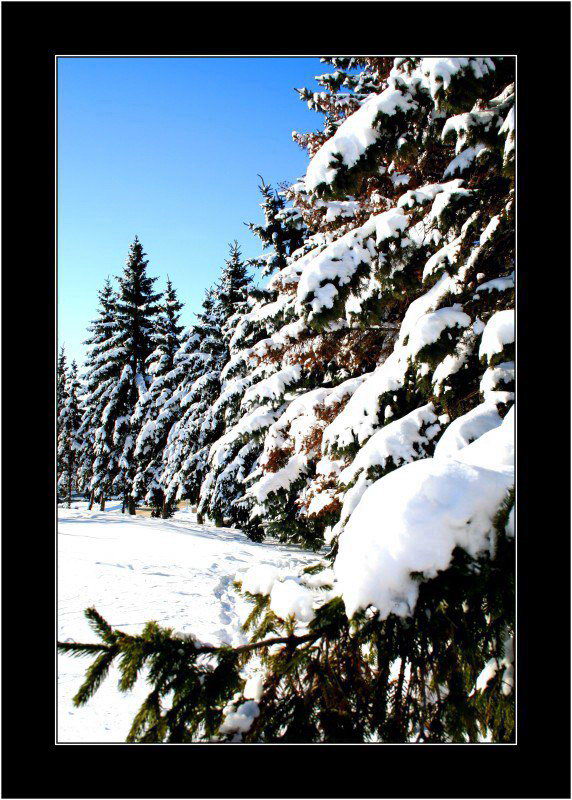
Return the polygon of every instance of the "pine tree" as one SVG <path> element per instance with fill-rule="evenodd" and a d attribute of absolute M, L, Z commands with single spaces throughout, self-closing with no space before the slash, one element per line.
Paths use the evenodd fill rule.
<path fill-rule="evenodd" d="M 110 496 L 115 467 L 112 448 L 107 435 L 106 426 L 102 422 L 112 389 L 119 375 L 119 365 L 115 357 L 116 339 L 116 305 L 117 297 L 108 278 L 103 289 L 98 293 L 99 301 L 98 317 L 93 321 L 89 328 L 90 335 L 84 343 L 88 351 L 84 367 L 84 390 L 81 401 L 82 418 L 78 435 L 82 445 L 78 470 L 78 482 L 81 489 L 89 494 L 89 509 L 96 499 L 102 511 L 105 507 L 105 499 Z"/>
<path fill-rule="evenodd" d="M 56 435 L 58 443 L 60 436 L 60 414 L 65 402 L 66 394 L 66 384 L 68 372 L 67 367 L 67 361 L 63 344 L 58 355 L 56 381 Z M 57 465 L 57 481 L 59 486 L 62 471 L 59 459 Z"/>
<path fill-rule="evenodd" d="M 140 637 L 113 630 L 93 609 L 87 613 L 103 642 L 99 645 L 63 644 L 65 652 L 99 654 L 75 700 L 82 704 L 97 687 L 108 666 L 119 656 L 123 688 L 130 688 L 144 663 L 152 667 L 152 690 L 136 718 L 130 736 L 132 741 L 381 742 L 510 742 L 514 740 L 514 58 L 404 58 L 332 60 L 338 74 L 322 81 L 332 96 L 315 100 L 325 114 L 324 131 L 305 140 L 312 160 L 304 177 L 286 195 L 307 228 L 304 242 L 269 283 L 270 297 L 254 299 L 234 320 L 217 412 L 225 422 L 222 436 L 212 445 L 200 505 L 211 519 L 246 519 L 271 534 L 273 522 L 312 545 L 323 536 L 331 544 L 330 553 L 304 572 L 265 583 L 253 568 L 239 587 L 253 607 L 245 626 L 252 640 L 241 648 L 214 648 L 150 623 Z M 359 104 L 337 97 L 346 79 Z"/>
<path fill-rule="evenodd" d="M 177 371 L 181 378 L 173 398 L 173 408 L 179 415 L 171 429 L 163 455 L 163 484 L 169 506 L 179 499 L 187 499 L 193 503 L 197 502 L 201 485 L 205 476 L 208 452 L 211 444 L 220 433 L 220 421 L 213 416 L 212 411 L 220 393 L 220 373 L 228 354 L 222 334 L 221 320 L 214 290 L 207 290 L 201 312 L 197 316 L 197 322 L 193 325 L 175 359 Z"/>
<path fill-rule="evenodd" d="M 78 434 L 81 422 L 81 415 L 79 405 L 81 389 L 78 379 L 78 368 L 74 359 L 71 364 L 67 375 L 58 417 L 58 440 L 57 453 L 59 474 L 58 485 L 58 491 L 62 498 L 67 498 L 67 507 L 71 507 L 72 494 L 77 484 L 77 477 L 78 457 L 81 446 Z M 63 351 L 60 363 L 63 359 Z"/>
<path fill-rule="evenodd" d="M 223 392 L 221 397 L 221 371 L 229 359 L 230 349 L 236 338 L 236 329 L 251 303 L 249 292 L 252 282 L 242 258 L 237 241 L 229 245 L 230 253 L 215 289 L 207 293 L 198 322 L 192 329 L 180 358 L 186 362 L 186 373 L 177 391 L 182 411 L 181 417 L 172 429 L 164 456 L 165 464 L 164 481 L 169 502 L 187 497 L 191 502 L 197 502 L 201 494 L 200 517 L 205 515 L 205 496 L 209 497 L 210 482 L 208 475 L 211 446 L 223 432 L 230 421 Z M 224 517 L 212 507 L 210 511 L 220 521 Z"/>
<path fill-rule="evenodd" d="M 217 287 L 217 304 L 223 319 L 230 326 L 236 315 L 243 313 L 247 309 L 248 293 L 251 282 L 247 266 L 242 260 L 241 252 L 237 240 L 229 245 L 229 257 L 225 262 L 225 267 L 222 271 L 221 278 Z"/>
<path fill-rule="evenodd" d="M 177 383 L 178 372 L 174 368 L 175 357 L 180 347 L 180 337 L 184 327 L 179 324 L 180 315 L 183 305 L 179 302 L 171 281 L 167 278 L 167 286 L 160 308 L 153 340 L 155 348 L 147 360 L 147 372 L 151 380 L 149 390 L 140 396 L 132 418 L 132 423 L 136 424 L 140 432 L 137 439 L 133 456 L 136 462 L 136 472 L 133 484 L 133 494 L 136 499 L 143 498 L 154 508 L 152 515 L 165 517 L 169 514 L 162 485 L 162 469 L 163 453 L 173 418 L 171 410 L 173 396 Z"/>
<path fill-rule="evenodd" d="M 148 261 L 136 236 L 130 248 L 123 274 L 118 278 L 120 289 L 116 307 L 116 327 L 114 360 L 119 373 L 109 397 L 109 401 L 103 415 L 107 443 L 114 455 L 113 488 L 123 499 L 123 509 L 135 515 L 135 499 L 133 495 L 133 484 L 136 472 L 136 462 L 134 456 L 135 444 L 140 431 L 141 419 L 136 413 L 138 403 L 148 391 L 150 381 L 147 372 L 147 361 L 153 350 L 153 339 L 156 318 L 159 308 L 157 302 L 162 295 L 153 292 L 153 285 L 156 279 L 147 275 Z"/>
<path fill-rule="evenodd" d="M 57 369 L 56 396 L 56 406 L 58 410 L 58 414 L 63 404 L 65 396 L 65 389 L 67 378 L 67 361 L 64 347 L 62 344 L 58 358 Z"/>

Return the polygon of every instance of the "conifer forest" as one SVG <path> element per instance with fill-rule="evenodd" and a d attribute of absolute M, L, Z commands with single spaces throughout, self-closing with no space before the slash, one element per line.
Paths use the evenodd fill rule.
<path fill-rule="evenodd" d="M 146 252 L 144 237 L 125 242 L 125 265 L 101 284 L 85 339 L 87 358 L 79 365 L 60 347 L 57 366 L 57 482 L 60 544 L 59 710 L 62 740 L 117 741 L 152 743 L 509 743 L 515 740 L 515 534 L 514 491 L 515 307 L 515 59 L 511 57 L 328 57 L 321 60 L 320 90 L 297 89 L 301 102 L 315 112 L 316 130 L 291 135 L 306 155 L 306 172 L 293 183 L 271 184 L 258 175 L 260 218 L 243 229 L 258 245 L 259 257 L 246 258 L 243 244 L 234 240 L 190 327 L 180 322 L 187 299 Z"/>

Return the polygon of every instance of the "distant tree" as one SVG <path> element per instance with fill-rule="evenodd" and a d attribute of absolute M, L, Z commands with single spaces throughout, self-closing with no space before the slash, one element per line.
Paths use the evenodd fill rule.
<path fill-rule="evenodd" d="M 169 504 L 184 498 L 197 503 L 209 469 L 208 460 L 211 445 L 219 438 L 224 428 L 225 420 L 219 403 L 221 372 L 229 357 L 229 347 L 240 319 L 249 308 L 251 279 L 236 241 L 229 245 L 230 252 L 216 286 L 206 292 L 202 311 L 176 358 L 178 364 L 185 364 L 184 373 L 176 394 L 181 411 L 178 421 L 172 428 L 164 455 L 165 468 L 163 480 Z"/>
<path fill-rule="evenodd" d="M 74 359 L 71 364 L 66 381 L 64 395 L 58 417 L 59 428 L 57 454 L 60 474 L 58 484 L 58 492 L 67 499 L 67 506 L 71 508 L 72 492 L 77 485 L 77 478 L 78 456 L 81 448 L 81 444 L 78 434 L 81 421 L 81 415 L 79 405 L 79 399 L 81 388 L 78 379 L 78 372 L 77 365 Z"/>
<path fill-rule="evenodd" d="M 137 426 L 139 432 L 133 454 L 135 461 L 136 472 L 133 483 L 133 494 L 136 499 L 143 498 L 153 507 L 152 516 L 167 516 L 167 509 L 161 481 L 163 462 L 163 452 L 173 419 L 172 410 L 173 393 L 177 385 L 178 371 L 174 367 L 175 356 L 180 347 L 183 326 L 179 325 L 180 315 L 183 305 L 179 301 L 171 281 L 167 278 L 167 287 L 160 306 L 156 322 L 156 330 L 153 336 L 154 349 L 147 360 L 147 372 L 151 382 L 149 389 L 138 400 L 132 419 L 132 424 Z"/>
<path fill-rule="evenodd" d="M 251 284 L 251 278 L 248 273 L 247 265 L 242 259 L 241 251 L 237 241 L 235 241 L 229 245 L 229 257 L 225 262 L 225 266 L 222 271 L 221 277 L 216 289 L 216 298 L 215 302 L 224 324 L 228 325 L 235 315 L 242 313 L 247 309 L 248 291 Z"/>
<path fill-rule="evenodd" d="M 65 396 L 65 391 L 67 376 L 67 362 L 64 345 L 62 345 L 59 353 L 57 367 L 57 381 L 56 387 L 57 394 L 56 401 L 58 412 L 61 407 Z"/>
<path fill-rule="evenodd" d="M 56 382 L 56 435 L 59 443 L 60 429 L 60 413 L 64 405 L 66 394 L 66 384 L 68 372 L 67 367 L 67 361 L 63 344 L 58 355 Z M 57 474 L 58 488 L 61 475 L 61 471 L 62 467 L 58 458 L 57 467 Z"/>
<path fill-rule="evenodd" d="M 193 503 L 197 502 L 201 486 L 206 474 L 207 458 L 210 445 L 220 434 L 220 420 L 216 420 L 213 410 L 220 392 L 220 373 L 228 354 L 222 334 L 221 323 L 213 290 L 207 290 L 197 320 L 188 333 L 175 359 L 181 378 L 174 397 L 178 415 L 177 421 L 171 429 L 163 455 L 164 470 L 163 481 L 169 509 L 178 499 L 187 499 Z"/>
<path fill-rule="evenodd" d="M 135 515 L 135 499 L 133 495 L 133 483 L 136 473 L 135 446 L 140 430 L 141 420 L 135 412 L 138 404 L 149 389 L 150 379 L 147 370 L 147 361 L 153 350 L 153 343 L 161 294 L 153 292 L 153 285 L 157 279 L 147 276 L 148 261 L 137 235 L 130 247 L 123 273 L 118 279 L 120 289 L 116 305 L 114 359 L 118 374 L 111 391 L 102 419 L 105 429 L 108 446 L 115 456 L 113 476 L 113 488 L 123 499 L 123 510 Z"/>
<path fill-rule="evenodd" d="M 78 435 L 82 444 L 78 472 L 78 481 L 80 489 L 89 496 L 89 508 L 97 500 L 102 511 L 105 507 L 105 500 L 110 494 L 115 469 L 114 452 L 106 432 L 106 426 L 102 420 L 115 382 L 119 375 L 119 365 L 115 357 L 116 343 L 116 308 L 117 296 L 108 277 L 102 290 L 98 293 L 99 305 L 98 316 L 91 324 L 88 329 L 90 335 L 84 343 L 87 348 L 87 355 L 84 366 L 84 389 L 81 400 L 81 408 L 82 418 Z"/>

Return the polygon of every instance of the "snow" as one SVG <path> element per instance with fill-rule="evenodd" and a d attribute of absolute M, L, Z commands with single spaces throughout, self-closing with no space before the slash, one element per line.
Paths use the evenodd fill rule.
<path fill-rule="evenodd" d="M 301 369 L 299 365 L 288 365 L 283 369 L 251 386 L 244 394 L 241 405 L 245 408 L 254 404 L 259 404 L 263 401 L 268 400 L 272 401 L 281 400 L 288 386 L 300 380 L 301 374 Z"/>
<path fill-rule="evenodd" d="M 120 504 L 109 502 L 106 512 L 88 511 L 86 503 L 75 503 L 72 509 L 59 508 L 58 587 L 58 637 L 60 641 L 97 641 L 82 612 L 92 604 L 112 624 L 129 633 L 139 632 L 147 621 L 154 620 L 177 631 L 196 635 L 199 640 L 216 644 L 242 644 L 245 638 L 239 627 L 251 606 L 233 590 L 233 583 L 246 569 L 256 567 L 267 574 L 292 575 L 316 561 L 316 555 L 292 546 L 250 542 L 241 532 L 231 529 L 217 529 L 197 524 L 191 511 L 180 511 L 169 521 L 120 514 Z M 141 680 L 130 694 L 121 694 L 117 688 L 118 672 L 116 668 L 85 707 L 75 708 L 70 701 L 82 682 L 89 660 L 60 655 L 58 661 L 58 742 L 124 742 L 133 718 L 149 689 Z"/>
<path fill-rule="evenodd" d="M 248 700 L 237 707 L 236 711 L 231 711 L 226 715 L 223 723 L 220 728 L 221 733 L 243 733 L 249 730 L 254 720 L 259 714 L 259 708 L 257 703 L 253 700 Z"/>
<path fill-rule="evenodd" d="M 411 75 L 397 67 L 392 68 L 387 87 L 382 93 L 372 95 L 340 125 L 332 137 L 325 142 L 314 155 L 307 169 L 305 181 L 306 190 L 312 192 L 322 184 L 331 184 L 335 179 L 340 167 L 352 168 L 379 137 L 382 117 L 392 117 L 398 112 L 406 114 L 419 106 L 413 95 L 420 85 L 429 91 L 435 101 L 440 90 L 448 90 L 453 75 L 468 68 L 478 80 L 495 69 L 494 62 L 489 58 L 462 58 L 423 58 Z"/>
<path fill-rule="evenodd" d="M 408 191 L 401 196 L 397 202 L 398 207 L 410 209 L 417 205 L 424 205 L 433 200 L 441 193 L 451 194 L 460 189 L 463 184 L 463 180 L 455 180 L 443 184 L 439 183 L 427 184 L 416 189 Z"/>
<path fill-rule="evenodd" d="M 488 152 L 488 148 L 483 143 L 479 143 L 474 146 L 467 147 L 457 154 L 448 165 L 444 172 L 443 177 L 451 177 L 457 173 L 461 174 L 466 171 L 479 156 L 484 152 Z"/>
<path fill-rule="evenodd" d="M 511 402 L 514 398 L 514 392 L 508 391 L 503 387 L 513 382 L 515 377 L 515 361 L 504 362 L 494 367 L 489 367 L 483 375 L 480 384 L 480 390 L 483 395 L 485 401 L 495 402 Z"/>
<path fill-rule="evenodd" d="M 278 578 L 279 572 L 275 567 L 262 564 L 258 564 L 249 568 L 242 579 L 242 589 L 252 594 L 258 594 L 267 595 L 269 594 L 276 579 Z"/>
<path fill-rule="evenodd" d="M 512 406 L 503 421 L 500 427 L 496 427 L 484 433 L 468 445 L 455 453 L 454 458 L 458 461 L 481 467 L 489 467 L 501 470 L 508 468 L 514 469 L 514 406 Z"/>
<path fill-rule="evenodd" d="M 496 312 L 488 321 L 483 332 L 479 352 L 479 358 L 485 358 L 490 362 L 492 357 L 502 352 L 505 345 L 514 343 L 515 336 L 514 327 L 514 311 L 511 309 Z"/>
<path fill-rule="evenodd" d="M 363 105 L 342 123 L 331 138 L 322 145 L 312 159 L 307 169 L 305 183 L 307 189 L 312 192 L 321 184 L 328 184 L 333 182 L 341 162 L 348 168 L 353 167 L 370 146 L 379 138 L 379 132 L 374 125 L 381 115 L 392 116 L 399 110 L 405 113 L 418 105 L 408 94 L 390 86 L 381 93 L 370 96 Z"/>
<path fill-rule="evenodd" d="M 395 464 L 408 462 L 417 459 L 419 448 L 423 445 L 428 444 L 428 437 L 420 431 L 423 427 L 437 421 L 433 405 L 430 403 L 386 425 L 374 434 L 359 452 L 351 465 L 340 473 L 340 483 L 348 485 L 354 482 L 360 472 L 368 470 L 372 467 L 385 468 L 387 462 L 390 458 Z"/>
<path fill-rule="evenodd" d="M 441 88 L 446 91 L 449 87 L 452 78 L 459 72 L 470 68 L 477 79 L 482 78 L 490 72 L 495 70 L 495 65 L 491 58 L 446 57 L 427 57 L 421 59 L 420 70 L 426 77 L 431 95 L 435 100 Z"/>
<path fill-rule="evenodd" d="M 325 430 L 323 438 L 325 453 L 350 447 L 355 443 L 363 444 L 379 427 L 380 403 L 382 395 L 402 389 L 411 358 L 415 356 L 424 345 L 432 343 L 448 327 L 467 326 L 471 319 L 456 306 L 432 311 L 444 295 L 455 290 L 455 280 L 445 273 L 427 292 L 409 305 L 402 322 L 398 340 L 393 351 L 382 364 L 369 374 L 356 390 L 344 409 Z"/>
<path fill-rule="evenodd" d="M 475 691 L 482 691 L 486 689 L 488 683 L 496 674 L 498 667 L 497 659 L 491 658 L 487 663 L 479 675 L 476 682 L 475 687 Z"/>
<path fill-rule="evenodd" d="M 443 457 L 452 455 L 489 431 L 501 424 L 502 420 L 494 403 L 486 402 L 477 406 L 467 413 L 457 418 L 446 428 L 435 449 L 435 457 Z"/>
<path fill-rule="evenodd" d="M 500 292 L 515 288 L 514 272 L 510 275 L 489 280 L 484 283 L 477 286 L 476 292 L 487 291 L 489 292 L 494 290 Z"/>
<path fill-rule="evenodd" d="M 413 461 L 425 455 L 424 450 L 441 430 L 433 405 L 429 403 L 401 418 L 387 424 L 373 435 L 359 452 L 351 465 L 342 471 L 339 477 L 340 484 L 350 486 L 344 497 L 340 521 L 334 528 L 333 535 L 336 535 L 347 521 L 373 480 L 370 476 L 370 470 L 375 467 L 385 470 L 391 461 L 395 467 Z"/>
<path fill-rule="evenodd" d="M 365 378 L 361 376 L 343 382 L 334 388 L 319 388 L 300 395 L 291 401 L 282 415 L 268 430 L 261 459 L 261 466 L 265 469 L 270 453 L 277 448 L 289 447 L 292 454 L 285 465 L 274 472 L 266 472 L 248 488 L 248 495 L 254 498 L 258 505 L 265 502 L 270 495 L 290 488 L 295 481 L 308 472 L 308 468 L 315 454 L 306 447 L 306 440 L 309 433 L 318 428 L 325 428 L 326 424 L 318 419 L 317 414 L 318 409 L 326 409 L 352 395 Z M 325 492 L 324 496 L 311 502 L 308 513 L 317 513 L 320 509 L 320 502 L 327 506 L 331 499 Z M 324 474 L 333 466 L 330 459 L 324 459 L 318 463 L 316 471 L 318 475 Z M 253 517 L 258 513 L 258 506 L 253 511 Z"/>
<path fill-rule="evenodd" d="M 480 236 L 480 244 L 482 245 L 490 239 L 493 235 L 500 223 L 500 216 L 498 215 L 493 216 Z"/>
<path fill-rule="evenodd" d="M 243 692 L 243 696 L 247 699 L 251 699 L 257 702 L 261 699 L 264 681 L 264 676 L 260 673 L 253 673 L 247 680 Z"/>
<path fill-rule="evenodd" d="M 309 303 L 312 314 L 317 314 L 325 308 L 332 308 L 338 291 L 338 287 L 348 284 L 360 265 L 371 266 L 378 255 L 372 239 L 375 233 L 375 243 L 378 247 L 382 242 L 395 238 L 404 230 L 408 223 L 408 219 L 401 208 L 394 208 L 374 216 L 361 226 L 343 235 L 316 254 L 313 250 L 301 259 L 300 266 L 302 270 L 297 290 L 298 311 L 303 312 L 305 303 Z"/>
<path fill-rule="evenodd" d="M 512 693 L 514 686 L 514 644 L 513 637 L 508 637 L 503 644 L 504 656 L 500 661 L 495 658 L 490 658 L 476 680 L 475 686 L 473 691 L 481 692 L 485 690 L 489 682 L 496 674 L 499 669 L 503 669 L 503 674 L 501 682 L 502 686 L 502 693 L 506 696 Z"/>
<path fill-rule="evenodd" d="M 514 105 L 508 113 L 499 131 L 499 135 L 503 135 L 506 136 L 504 151 L 504 161 L 506 163 L 515 150 L 515 124 Z"/>
<path fill-rule="evenodd" d="M 512 409 L 502 424 L 449 458 L 427 458 L 407 464 L 376 481 L 365 493 L 340 536 L 334 570 L 349 618 L 359 609 L 373 605 L 384 619 L 391 613 L 404 617 L 413 613 L 418 594 L 418 584 L 411 573 L 419 573 L 427 580 L 450 565 L 454 549 L 459 546 L 474 557 L 488 550 L 493 532 L 493 519 L 514 481 L 514 436 Z"/>
<path fill-rule="evenodd" d="M 312 620 L 314 615 L 313 608 L 313 594 L 309 589 L 301 585 L 291 578 L 289 578 L 284 581 L 276 581 L 273 586 L 270 595 L 270 608 L 277 616 L 284 620 L 293 615 L 300 621 L 304 623 L 308 623 Z"/>
<path fill-rule="evenodd" d="M 442 140 L 446 141 L 452 134 L 456 135 L 457 141 L 455 153 L 458 155 L 464 148 L 469 132 L 472 128 L 479 127 L 488 132 L 493 124 L 496 126 L 500 126 L 500 118 L 495 110 L 482 110 L 473 109 L 472 111 L 450 117 L 445 123 L 442 132 Z"/>
<path fill-rule="evenodd" d="M 463 311 L 461 305 L 457 304 L 454 306 L 441 308 L 436 311 L 423 315 L 418 321 L 409 338 L 408 349 L 409 353 L 413 356 L 417 354 L 423 347 L 435 343 L 446 329 L 457 327 L 464 328 L 471 324 L 471 318 Z"/>

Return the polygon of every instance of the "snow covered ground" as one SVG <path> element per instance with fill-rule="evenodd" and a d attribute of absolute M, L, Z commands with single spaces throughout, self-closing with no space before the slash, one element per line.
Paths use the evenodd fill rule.
<path fill-rule="evenodd" d="M 119 504 L 110 503 L 105 512 L 87 511 L 87 503 L 77 502 L 71 509 L 59 508 L 58 545 L 58 637 L 60 641 L 97 641 L 83 615 L 84 608 L 93 605 L 113 625 L 130 632 L 138 632 L 149 619 L 183 632 L 193 632 L 202 642 L 238 644 L 244 640 L 239 627 L 248 605 L 233 591 L 233 580 L 248 568 L 260 564 L 276 566 L 280 571 L 295 571 L 298 566 L 317 562 L 317 555 L 291 546 L 250 542 L 240 531 L 199 525 L 190 511 L 178 511 L 170 521 L 121 515 Z M 71 701 L 81 682 L 90 659 L 58 656 L 58 742 L 124 742 L 133 717 L 149 687 L 142 681 L 127 695 L 117 689 L 118 672 L 114 670 L 86 706 L 76 710 Z"/>

